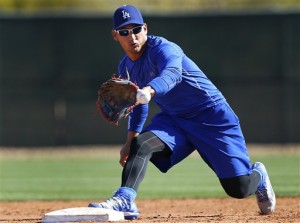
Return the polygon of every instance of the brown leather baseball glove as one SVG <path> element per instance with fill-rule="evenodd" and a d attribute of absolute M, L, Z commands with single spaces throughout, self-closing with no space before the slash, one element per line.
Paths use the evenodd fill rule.
<path fill-rule="evenodd" d="M 98 92 L 98 98 L 96 102 L 98 112 L 103 118 L 105 120 L 111 123 L 111 124 L 118 125 L 118 121 L 122 118 L 126 118 L 133 108 L 138 104 L 137 102 L 136 95 L 139 88 L 134 83 L 128 80 L 111 76 L 113 77 L 101 85 L 100 89 Z"/>

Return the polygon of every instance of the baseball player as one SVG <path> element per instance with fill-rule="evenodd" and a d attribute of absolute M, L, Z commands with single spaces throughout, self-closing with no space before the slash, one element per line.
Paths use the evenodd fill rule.
<path fill-rule="evenodd" d="M 128 133 L 127 140 L 120 151 L 120 163 L 123 167 L 121 186 L 111 198 L 101 203 L 90 203 L 88 207 L 95 207 L 111 209 L 124 212 L 125 219 L 134 219 L 140 216 L 135 202 L 138 189 L 145 175 L 149 160 L 162 172 L 166 173 L 169 169 L 184 159 L 196 150 L 209 167 L 214 171 L 226 193 L 233 198 L 243 198 L 256 194 L 258 206 L 262 214 L 270 214 L 275 210 L 276 200 L 267 171 L 264 165 L 258 162 L 251 164 L 238 118 L 222 94 L 199 68 L 183 51 L 178 45 L 161 37 L 148 35 L 148 29 L 139 10 L 135 6 L 125 5 L 118 8 L 114 14 L 112 36 L 114 40 L 120 44 L 125 53 L 119 64 L 118 71 L 121 76 L 125 78 L 129 75 L 131 81 L 138 84 L 139 88 L 137 99 L 141 104 L 134 108 L 128 119 Z M 154 101 L 162 111 L 155 115 L 149 125 L 144 127 L 148 112 L 149 100 Z"/>

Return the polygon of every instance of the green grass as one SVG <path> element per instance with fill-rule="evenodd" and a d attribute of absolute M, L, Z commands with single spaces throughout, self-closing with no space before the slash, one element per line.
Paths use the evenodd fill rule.
<path fill-rule="evenodd" d="M 0 156 L 0 200 L 49 200 L 58 199 L 62 200 L 101 199 L 108 198 L 119 187 L 122 168 L 118 163 L 118 153 L 114 156 L 98 155 L 94 157 L 88 157 L 83 154 L 76 156 L 49 156 L 48 158 L 44 156 Z M 160 173 L 151 163 L 148 167 L 148 170 L 145 178 L 141 185 L 139 192 L 139 198 L 166 198 L 227 197 L 214 173 L 207 167 L 200 157 L 193 155 L 182 162 L 165 174 Z M 260 160 L 266 165 L 275 191 L 278 196 L 300 196 L 299 187 L 300 180 L 299 169 L 299 156 L 295 154 L 275 154 L 267 156 L 259 156 L 251 157 L 252 160 Z"/>

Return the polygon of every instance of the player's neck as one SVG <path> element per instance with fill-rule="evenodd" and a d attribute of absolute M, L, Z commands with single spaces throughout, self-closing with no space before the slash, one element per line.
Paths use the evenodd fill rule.
<path fill-rule="evenodd" d="M 144 49 L 140 49 L 142 50 L 137 53 L 127 53 L 127 55 L 131 61 L 136 61 L 143 55 Z"/>

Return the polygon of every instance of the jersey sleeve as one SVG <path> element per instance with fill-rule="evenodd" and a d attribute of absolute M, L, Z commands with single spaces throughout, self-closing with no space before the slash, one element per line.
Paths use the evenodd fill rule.
<path fill-rule="evenodd" d="M 147 118 L 148 114 L 148 104 L 141 104 L 137 106 L 136 106 L 130 114 L 129 113 L 128 120 L 128 131 L 137 132 L 141 132 Z"/>
<path fill-rule="evenodd" d="M 180 51 L 170 44 L 164 44 L 158 47 L 160 48 L 154 52 L 152 56 L 155 64 L 159 72 L 159 75 L 147 84 L 152 87 L 155 91 L 155 95 L 164 95 L 182 81 L 182 63 L 183 55 L 181 51 Z"/>

